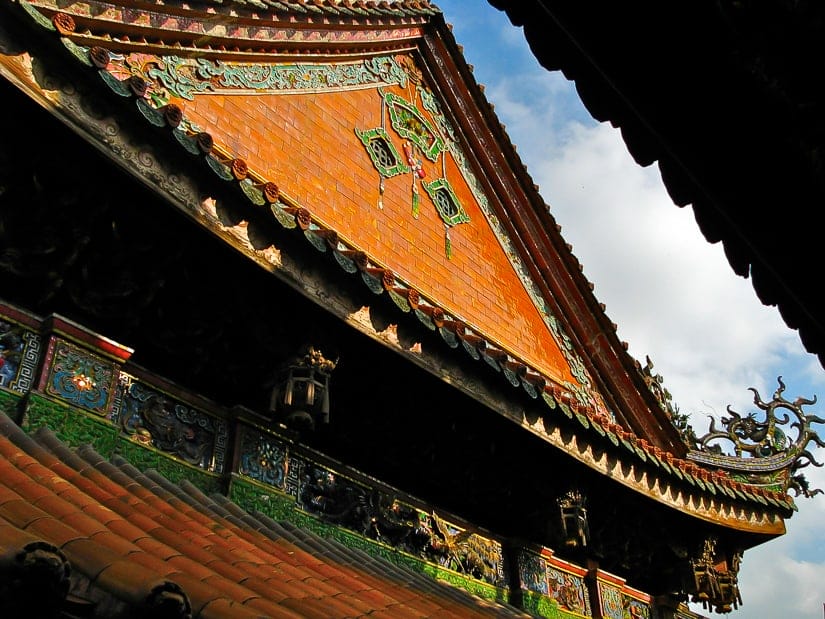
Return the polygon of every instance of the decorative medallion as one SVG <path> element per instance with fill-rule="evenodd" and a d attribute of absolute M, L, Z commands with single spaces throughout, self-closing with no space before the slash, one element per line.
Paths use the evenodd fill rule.
<path fill-rule="evenodd" d="M 114 364 L 61 340 L 57 340 L 54 345 L 54 353 L 50 371 L 50 375 L 46 388 L 46 393 L 101 415 L 106 415 L 115 375 Z"/>
<path fill-rule="evenodd" d="M 363 132 L 355 128 L 355 133 L 364 145 L 374 165 L 382 177 L 389 178 L 399 174 L 410 172 L 383 127 L 377 127 Z"/>
<path fill-rule="evenodd" d="M 444 150 L 444 140 L 436 131 L 430 122 L 418 111 L 414 105 L 401 97 L 386 91 L 383 96 L 389 112 L 392 125 L 396 132 L 404 139 L 413 143 L 425 157 L 434 162 L 438 159 L 439 154 Z"/>
<path fill-rule="evenodd" d="M 239 472 L 255 480 L 283 489 L 285 485 L 287 466 L 287 450 L 285 445 L 273 437 L 246 427 L 243 431 L 240 450 Z"/>
<path fill-rule="evenodd" d="M 432 200 L 440 217 L 444 223 L 445 229 L 445 251 L 448 258 L 452 256 L 452 245 L 450 237 L 450 230 L 453 226 L 471 221 L 469 217 L 464 210 L 453 190 L 449 182 L 446 178 L 440 178 L 430 183 L 422 183 L 425 189 Z"/>

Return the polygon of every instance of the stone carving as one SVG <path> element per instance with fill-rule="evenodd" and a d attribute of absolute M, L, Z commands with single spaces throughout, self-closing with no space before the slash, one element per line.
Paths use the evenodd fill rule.
<path fill-rule="evenodd" d="M 464 530 L 452 525 L 435 513 L 429 514 L 400 502 L 394 497 L 378 489 L 366 487 L 338 475 L 321 466 L 309 464 L 305 469 L 298 499 L 303 508 L 325 520 L 452 570 L 492 584 L 500 584 L 503 580 L 503 558 L 500 544 L 477 534 L 472 530 Z"/>
<path fill-rule="evenodd" d="M 342 90 L 379 85 L 398 84 L 405 88 L 407 81 L 407 74 L 393 58 L 383 56 L 348 64 L 257 64 L 229 63 L 206 59 L 188 59 L 175 56 L 156 56 L 145 54 L 133 53 L 126 55 L 112 54 L 108 68 L 111 73 L 122 78 L 135 75 L 162 86 L 162 90 L 156 88 L 157 97 L 153 97 L 150 87 L 150 98 L 168 99 L 170 95 L 192 100 L 199 93 L 243 90 L 252 91 L 291 92 L 310 90 Z"/>
<path fill-rule="evenodd" d="M 547 572 L 548 588 L 548 595 L 563 608 L 590 617 L 590 605 L 584 581 L 581 577 L 548 566 Z"/>
<path fill-rule="evenodd" d="M 519 571 L 519 575 L 522 588 L 544 595 L 548 595 L 547 566 L 545 560 L 540 556 L 522 551 L 518 554 Z"/>
<path fill-rule="evenodd" d="M 502 574 L 501 561 L 501 550 L 499 545 L 478 535 L 471 529 L 461 529 L 453 526 L 433 511 L 431 518 L 433 534 L 430 539 L 430 546 L 436 555 L 440 557 L 440 564 L 459 572 L 469 574 L 475 577 L 496 584 L 500 579 Z"/>

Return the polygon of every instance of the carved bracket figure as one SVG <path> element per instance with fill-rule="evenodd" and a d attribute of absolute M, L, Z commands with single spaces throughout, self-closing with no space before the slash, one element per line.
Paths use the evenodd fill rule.
<path fill-rule="evenodd" d="M 695 558 L 690 561 L 693 575 L 692 602 L 702 603 L 704 609 L 712 609 L 717 613 L 727 613 L 737 608 L 742 602 L 738 586 L 738 573 L 742 556 L 738 551 L 728 556 L 718 551 L 716 539 L 709 538 L 704 541 L 702 552 Z"/>
<path fill-rule="evenodd" d="M 586 548 L 589 543 L 590 535 L 586 505 L 586 498 L 578 490 L 571 490 L 557 500 L 559 506 L 562 529 L 565 544 L 572 548 Z"/>

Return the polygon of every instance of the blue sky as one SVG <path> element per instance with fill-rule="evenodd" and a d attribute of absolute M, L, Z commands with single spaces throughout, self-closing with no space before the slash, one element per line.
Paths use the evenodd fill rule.
<path fill-rule="evenodd" d="M 648 354 L 682 412 L 690 414 L 698 435 L 707 431 L 709 414 L 719 418 L 730 404 L 738 413 L 757 412 L 749 387 L 755 387 L 765 400 L 777 389 L 776 376 L 784 377 L 786 398 L 818 396 L 822 402 L 805 409 L 825 418 L 825 372 L 815 357 L 805 352 L 797 334 L 786 326 L 775 308 L 762 306 L 749 281 L 732 273 L 720 245 L 709 245 L 701 235 L 689 207 L 678 209 L 667 196 L 656 167 L 642 168 L 631 159 L 616 129 L 595 122 L 581 104 L 571 83 L 560 73 L 541 69 L 524 41 L 523 33 L 484 0 L 435 0 L 443 12 L 485 92 L 530 173 L 588 277 L 633 356 L 643 364 Z M 745 604 L 731 616 L 746 619 L 774 619 L 783 615 L 800 619 L 822 619 L 825 593 L 825 529 L 825 496 L 797 499 L 800 511 L 787 522 L 789 534 L 746 553 L 739 581 Z M 810 467 L 805 472 L 812 486 L 825 489 L 825 469 Z M 818 450 L 817 459 L 825 462 L 825 450 Z M 825 426 L 817 427 L 825 438 Z"/>

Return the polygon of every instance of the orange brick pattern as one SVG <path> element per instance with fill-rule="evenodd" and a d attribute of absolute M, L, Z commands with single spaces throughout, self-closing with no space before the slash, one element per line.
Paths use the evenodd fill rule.
<path fill-rule="evenodd" d="M 567 363 L 479 207 L 452 157 L 447 153 L 447 176 L 471 221 L 451 229 L 452 259 L 445 257 L 445 227 L 424 189 L 419 185 L 421 203 L 419 219 L 412 218 L 411 174 L 386 179 L 382 210 L 378 208 L 379 175 L 354 130 L 367 130 L 381 125 L 381 98 L 376 89 L 304 94 L 200 95 L 186 105 L 186 117 L 214 136 L 216 143 L 233 155 L 244 159 L 251 169 L 279 187 L 347 241 L 393 272 L 411 287 L 529 365 L 555 379 L 574 381 Z M 423 159 L 427 182 L 442 176 L 441 159 L 436 163 Z M 393 131 L 388 118 L 385 125 L 395 146 L 401 151 L 402 139 Z M 395 87 L 390 90 L 412 102 L 415 92 Z"/>

